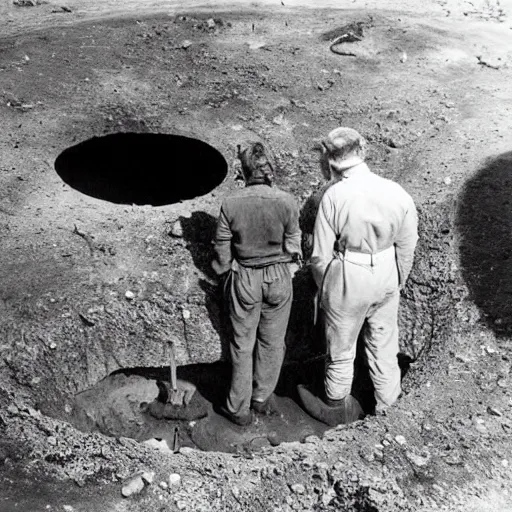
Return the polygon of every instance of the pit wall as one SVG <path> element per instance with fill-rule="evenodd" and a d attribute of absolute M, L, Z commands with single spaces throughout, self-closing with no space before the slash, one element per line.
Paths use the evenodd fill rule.
<path fill-rule="evenodd" d="M 229 335 L 217 286 L 210 272 L 211 244 L 215 222 L 213 212 L 197 211 L 159 227 L 160 232 L 149 236 L 143 244 L 159 248 L 159 254 L 168 259 L 169 264 L 161 272 L 133 271 L 120 281 L 109 282 L 105 277 L 103 260 L 99 256 L 87 277 L 78 282 L 71 280 L 69 285 L 39 297 L 30 297 L 10 308 L 4 308 L 4 320 L 0 326 L 2 349 L 0 356 L 0 375 L 7 388 L 16 389 L 18 394 L 25 394 L 31 403 L 52 416 L 63 417 L 70 412 L 72 396 L 86 389 L 117 369 L 133 367 L 157 367 L 169 364 L 170 343 L 174 343 L 178 364 L 202 363 L 225 359 Z M 400 314 L 401 351 L 412 360 L 426 354 L 433 343 L 438 343 L 450 328 L 453 317 L 453 297 L 451 292 L 455 278 L 456 268 L 451 259 L 453 240 L 453 202 L 449 200 L 442 204 L 430 203 L 419 205 L 420 240 L 412 274 L 402 296 Z M 295 301 L 287 341 L 287 360 L 305 359 L 321 351 L 312 322 L 313 284 L 304 269 L 295 279 Z"/>

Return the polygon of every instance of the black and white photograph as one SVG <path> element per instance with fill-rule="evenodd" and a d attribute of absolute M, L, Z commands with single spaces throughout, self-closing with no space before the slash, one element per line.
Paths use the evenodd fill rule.
<path fill-rule="evenodd" d="M 0 512 L 512 512 L 512 0 L 0 0 Z"/>

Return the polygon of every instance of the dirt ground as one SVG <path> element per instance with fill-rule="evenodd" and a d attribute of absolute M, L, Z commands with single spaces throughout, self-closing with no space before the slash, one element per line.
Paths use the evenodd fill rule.
<path fill-rule="evenodd" d="M 512 413 L 510 340 L 512 332 L 512 158 L 510 116 L 512 105 L 512 5 L 496 1 L 274 1 L 250 2 L 49 1 L 21 7 L 4 0 L 0 5 L 0 297 L 0 511 L 254 510 L 467 511 L 511 511 Z M 401 351 L 410 364 L 404 380 L 404 395 L 386 417 L 369 416 L 355 424 L 251 452 L 227 453 L 185 449 L 173 454 L 129 438 L 82 432 L 71 425 L 74 397 L 119 369 L 155 368 L 167 365 L 171 341 L 181 366 L 206 365 L 210 373 L 225 356 L 227 337 L 215 279 L 210 270 L 211 238 L 222 197 L 237 187 L 236 146 L 246 140 L 263 139 L 272 146 L 279 165 L 278 185 L 299 197 L 304 232 L 311 230 L 310 198 L 322 184 L 314 141 L 339 124 L 356 128 L 370 141 L 369 166 L 404 185 L 418 205 L 421 239 L 411 279 L 401 299 Z M 296 278 L 294 312 L 287 340 L 289 369 L 322 351 L 311 323 L 311 282 L 305 270 Z M 329 50 L 331 32 L 351 22 L 364 23 L 363 41 L 344 45 L 354 56 L 337 55 Z M 141 471 L 155 471 L 155 481 L 130 499 L 121 497 L 122 482 Z M 167 489 L 157 485 L 172 473 L 181 475 L 181 484 Z M 153 133 L 198 139 L 189 146 L 181 139 L 152 138 Z M 208 166 L 199 158 L 210 145 Z M 139 148 L 149 156 L 139 162 L 135 157 Z M 216 176 L 205 189 L 205 176 Z"/>

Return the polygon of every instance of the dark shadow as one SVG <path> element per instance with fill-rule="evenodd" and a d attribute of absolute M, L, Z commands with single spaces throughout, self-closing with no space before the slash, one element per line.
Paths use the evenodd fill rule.
<path fill-rule="evenodd" d="M 485 322 L 500 336 L 512 333 L 512 152 L 507 152 L 489 161 L 467 182 L 461 195 L 457 211 L 457 226 L 461 236 L 460 249 L 460 257 L 462 274 L 470 290 L 472 299 L 483 313 Z"/>
<path fill-rule="evenodd" d="M 180 221 L 183 231 L 183 237 L 197 269 L 205 275 L 208 279 L 200 279 L 199 284 L 205 295 L 205 304 L 211 322 L 221 341 L 221 356 L 223 360 L 229 359 L 229 346 L 231 335 L 230 323 L 222 288 L 211 265 L 214 257 L 213 243 L 215 236 L 217 219 L 207 212 L 194 212 L 190 218 L 181 217 Z"/>
<path fill-rule="evenodd" d="M 196 386 L 198 391 L 205 399 L 213 404 L 219 404 L 225 399 L 228 388 L 231 375 L 231 367 L 229 363 L 220 361 L 213 363 L 202 363 L 185 365 L 177 367 L 177 378 L 190 382 Z M 127 376 L 132 375 L 136 375 L 159 381 L 169 381 L 169 367 L 135 367 L 137 368 L 120 369 L 112 373 L 112 375 L 123 374 Z"/>
<path fill-rule="evenodd" d="M 87 195 L 115 203 L 160 206 L 174 203 L 206 194 L 219 185 L 224 179 L 227 173 L 227 163 L 219 151 L 204 142 L 196 139 L 175 135 L 140 133 L 119 133 L 100 137 L 95 137 L 71 147 L 62 152 L 56 160 L 55 168 L 60 177 L 73 188 Z"/>

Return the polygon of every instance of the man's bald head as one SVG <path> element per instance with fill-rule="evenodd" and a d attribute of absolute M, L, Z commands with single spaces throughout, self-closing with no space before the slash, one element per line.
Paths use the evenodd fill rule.
<path fill-rule="evenodd" d="M 331 131 L 326 138 L 322 140 L 322 144 L 324 155 L 328 160 L 330 165 L 334 171 L 346 169 L 345 163 L 348 164 L 352 161 L 357 160 L 364 161 L 366 154 L 366 140 L 354 129 L 346 127 L 340 127 Z"/>

